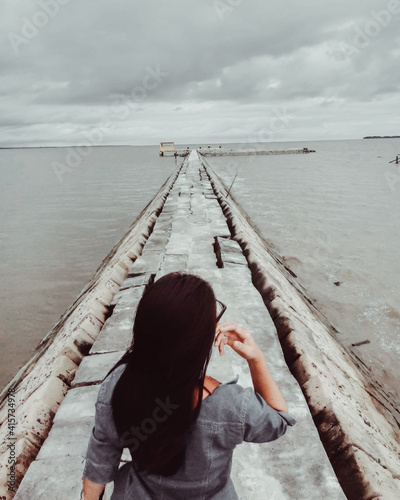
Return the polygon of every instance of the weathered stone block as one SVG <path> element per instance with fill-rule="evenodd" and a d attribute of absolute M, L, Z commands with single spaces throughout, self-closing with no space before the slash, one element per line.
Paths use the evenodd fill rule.
<path fill-rule="evenodd" d="M 45 500 L 49 499 L 49 492 L 51 492 L 51 500 L 79 500 L 82 489 L 82 476 L 84 464 L 84 459 L 81 457 L 58 457 L 53 459 L 43 460 L 39 460 L 32 463 L 20 486 L 19 490 L 15 496 L 15 500 Z"/>
<path fill-rule="evenodd" d="M 128 272 L 132 265 L 132 259 L 125 255 L 122 255 L 119 260 L 118 263 L 118 265 L 125 271 L 123 272 Z"/>
<path fill-rule="evenodd" d="M 94 340 L 96 339 L 99 332 L 102 327 L 104 322 L 99 319 L 96 315 L 92 314 L 87 314 L 82 320 L 74 330 L 71 335 L 75 337 L 75 333 L 79 330 L 83 331 L 87 334 Z"/>
<path fill-rule="evenodd" d="M 101 292 L 98 297 L 99 302 L 105 306 L 109 306 L 112 301 L 113 298 L 118 291 L 120 287 L 117 283 L 111 280 L 107 280 L 105 284 L 101 291 Z"/>
<path fill-rule="evenodd" d="M 147 285 L 151 275 L 150 273 L 146 273 L 148 274 L 134 275 L 129 277 L 123 282 L 121 286 L 120 291 L 133 287 L 141 287 Z"/>
<path fill-rule="evenodd" d="M 54 419 L 54 425 L 66 425 L 70 422 L 78 421 L 82 420 L 93 419 L 95 414 L 95 403 L 97 398 L 100 385 L 89 385 L 91 386 L 86 386 L 70 389 L 64 399 Z"/>
<path fill-rule="evenodd" d="M 113 301 L 111 302 L 111 306 L 122 307 L 130 306 L 133 310 L 136 308 L 139 301 L 144 292 L 145 286 L 137 286 L 130 288 L 125 288 L 123 289 L 115 295 Z M 151 275 L 146 275 L 146 280 L 149 281 Z"/>
<path fill-rule="evenodd" d="M 71 339 L 67 341 L 67 342 L 61 350 L 59 354 L 64 355 L 71 359 L 74 363 L 78 365 L 80 364 L 81 360 L 84 355 L 81 350 L 78 343 L 75 342 L 75 339 Z M 91 342 L 89 346 L 87 349 L 86 354 L 87 354 L 92 343 Z"/>
<path fill-rule="evenodd" d="M 78 365 L 68 357 L 62 353 L 61 355 L 54 359 L 51 369 L 50 374 L 59 378 L 68 385 L 72 380 L 78 367 Z"/>
<path fill-rule="evenodd" d="M 81 417 L 78 419 L 55 423 L 54 424 L 49 435 L 41 448 L 36 460 L 51 460 L 57 457 L 69 457 L 71 456 L 84 457 L 85 455 L 90 434 L 94 421 L 93 416 L 83 418 Z"/>
<path fill-rule="evenodd" d="M 9 464 L 10 453 L 8 449 L 3 452 L 2 453 L 0 461 L 0 498 L 2 499 L 11 500 L 14 496 L 14 492 L 12 489 L 16 490 L 22 480 L 31 461 L 37 454 L 39 450 L 32 442 L 24 438 L 20 438 L 15 444 L 16 455 L 18 459 L 13 471 L 11 471 L 10 462 Z M 8 475 L 12 473 L 12 477 Z M 10 486 L 12 490 L 8 490 Z M 14 483 L 16 486 L 14 489 Z"/>
<path fill-rule="evenodd" d="M 172 234 L 168 243 L 166 246 L 166 252 L 167 256 L 170 254 L 176 255 L 181 254 L 187 254 L 191 246 L 192 240 L 190 234 L 187 234 L 187 227 L 186 229 L 186 234 L 180 233 L 174 233 Z"/>
<path fill-rule="evenodd" d="M 92 337 L 88 335 L 85 331 L 78 328 L 77 330 L 72 333 L 74 333 L 73 337 L 73 341 L 77 348 L 77 349 L 82 355 L 83 356 L 87 355 L 94 341 Z M 71 350 L 69 353 L 73 355 Z"/>
<path fill-rule="evenodd" d="M 18 428 L 28 428 L 32 429 L 38 425 L 38 429 L 43 423 L 39 422 L 39 417 L 36 415 L 34 410 L 41 407 L 45 410 L 50 410 L 53 417 L 68 390 L 68 386 L 59 378 L 55 376 L 49 376 L 29 397 L 23 404 L 23 415 L 19 416 Z"/>
<path fill-rule="evenodd" d="M 80 366 L 72 383 L 72 387 L 97 384 L 101 383 L 109 371 L 118 361 L 125 352 L 111 352 L 113 353 L 96 354 L 85 357 Z"/>
<path fill-rule="evenodd" d="M 130 273 L 155 273 L 159 270 L 163 255 L 160 253 L 149 253 L 147 254 L 145 253 L 139 257 L 133 264 L 130 270 Z"/>
<path fill-rule="evenodd" d="M 125 280 L 127 274 L 126 270 L 119 266 L 114 266 L 110 271 L 110 278 L 108 279 L 111 279 L 117 283 L 120 284 Z"/>
<path fill-rule="evenodd" d="M 23 403 L 17 415 L 18 427 L 18 439 L 28 439 L 35 447 L 40 448 L 50 429 L 56 412 L 68 389 L 67 385 L 62 382 L 58 377 L 50 377 Z"/>
<path fill-rule="evenodd" d="M 101 332 L 98 338 L 94 343 L 90 351 L 90 354 L 98 354 L 110 352 L 121 351 L 125 352 L 130 347 L 132 343 L 133 333 L 133 321 L 132 323 L 132 327 L 123 329 L 117 328 L 115 330 L 111 328 Z"/>

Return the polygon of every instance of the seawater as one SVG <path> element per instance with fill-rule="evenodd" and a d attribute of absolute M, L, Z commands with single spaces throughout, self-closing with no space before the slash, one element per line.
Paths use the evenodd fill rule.
<path fill-rule="evenodd" d="M 370 344 L 352 348 L 393 396 L 400 400 L 398 383 L 400 372 L 400 294 L 398 249 L 400 244 L 400 182 L 396 184 L 397 166 L 388 163 L 400 152 L 400 140 L 327 141 L 257 145 L 274 149 L 307 147 L 317 152 L 305 155 L 257 156 L 208 158 L 209 162 L 228 187 L 238 173 L 231 192 L 268 241 L 273 244 L 330 322 L 337 328 L 339 340 L 347 346 L 368 339 Z M 60 182 L 52 166 L 55 161 L 63 163 L 70 150 L 63 148 L 0 150 L 0 165 L 2 216 L 0 226 L 2 244 L 0 304 L 0 385 L 4 386 L 20 366 L 29 359 L 35 347 L 72 302 L 108 253 L 175 168 L 174 158 L 159 158 L 157 147 L 121 147 L 96 148 L 71 171 L 64 174 Z M 230 143 L 222 148 L 249 147 Z"/>

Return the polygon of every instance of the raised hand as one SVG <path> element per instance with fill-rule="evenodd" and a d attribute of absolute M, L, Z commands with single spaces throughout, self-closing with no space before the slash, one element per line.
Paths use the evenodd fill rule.
<path fill-rule="evenodd" d="M 268 404 L 273 408 L 280 411 L 287 412 L 288 410 L 285 400 L 270 372 L 264 356 L 261 350 L 256 343 L 249 331 L 242 327 L 233 323 L 227 322 L 217 323 L 216 334 L 214 345 L 218 348 L 221 356 L 224 352 L 224 346 L 228 345 L 243 358 L 247 360 L 249 366 L 255 392 L 259 393 Z"/>
<path fill-rule="evenodd" d="M 219 350 L 221 357 L 224 353 L 224 346 L 228 345 L 242 357 L 248 361 L 256 360 L 263 357 L 262 352 L 254 340 L 251 333 L 247 330 L 239 325 L 228 322 L 217 323 L 216 331 L 217 335 L 215 339 L 214 344 Z"/>

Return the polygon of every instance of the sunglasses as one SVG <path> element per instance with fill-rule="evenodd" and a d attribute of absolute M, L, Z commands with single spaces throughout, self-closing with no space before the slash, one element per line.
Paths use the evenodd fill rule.
<path fill-rule="evenodd" d="M 227 306 L 220 301 L 218 300 L 216 300 L 217 310 L 217 314 L 216 323 L 218 323 L 223 315 L 227 308 Z"/>

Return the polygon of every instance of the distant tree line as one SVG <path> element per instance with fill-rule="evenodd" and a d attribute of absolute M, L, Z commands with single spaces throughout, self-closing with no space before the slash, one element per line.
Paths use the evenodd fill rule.
<path fill-rule="evenodd" d="M 395 138 L 400 138 L 400 136 L 365 136 L 367 137 L 363 137 L 363 139 L 378 139 Z"/>

